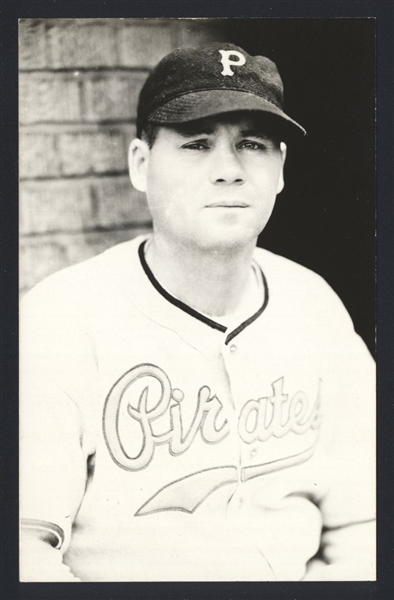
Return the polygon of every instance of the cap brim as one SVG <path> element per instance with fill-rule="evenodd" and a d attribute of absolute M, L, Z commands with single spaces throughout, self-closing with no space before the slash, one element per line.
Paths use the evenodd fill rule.
<path fill-rule="evenodd" d="M 151 113 L 148 118 L 149 121 L 165 124 L 178 123 L 186 122 L 208 117 L 223 113 L 238 111 L 260 111 L 281 118 L 278 122 L 287 125 L 286 129 L 294 134 L 305 135 L 306 131 L 302 126 L 292 119 L 278 107 L 259 96 L 247 92 L 219 89 L 221 90 L 208 90 L 188 93 L 171 100 Z"/>

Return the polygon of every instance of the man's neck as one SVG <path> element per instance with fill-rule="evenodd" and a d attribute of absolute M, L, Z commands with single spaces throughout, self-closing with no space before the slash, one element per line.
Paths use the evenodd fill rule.
<path fill-rule="evenodd" d="M 219 248 L 208 251 L 196 250 L 190 247 L 177 247 L 155 234 L 146 247 L 146 260 L 152 272 L 161 285 L 175 297 L 196 310 L 211 316 L 221 316 L 229 314 L 236 310 L 252 275 L 251 265 L 255 241 L 244 247 L 231 249 L 225 248 Z"/>

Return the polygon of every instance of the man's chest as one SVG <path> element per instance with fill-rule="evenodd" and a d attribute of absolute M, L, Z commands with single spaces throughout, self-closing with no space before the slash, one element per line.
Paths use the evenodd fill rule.
<path fill-rule="evenodd" d="M 119 489 L 119 478 L 125 485 L 144 492 L 136 511 L 157 510 L 161 506 L 179 505 L 179 489 L 201 488 L 204 497 L 220 487 L 233 486 L 307 461 L 313 454 L 320 424 L 321 374 L 318 360 L 312 360 L 305 348 L 301 357 L 297 344 L 267 343 L 262 331 L 257 330 L 239 335 L 226 345 L 224 336 L 197 338 L 194 346 L 176 333 L 146 322 L 139 332 L 127 327 L 117 332 L 108 330 L 102 335 L 97 354 L 100 383 L 100 428 L 97 439 L 97 467 L 113 481 L 114 488 Z M 185 506 L 190 507 L 189 500 L 184 500 Z"/>

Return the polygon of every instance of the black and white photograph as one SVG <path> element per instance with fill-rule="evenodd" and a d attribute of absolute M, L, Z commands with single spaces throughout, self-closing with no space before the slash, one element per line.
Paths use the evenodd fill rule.
<path fill-rule="evenodd" d="M 20 582 L 277 582 L 376 581 L 376 387 L 375 364 L 376 122 L 376 24 L 374 18 L 238 18 L 20 18 L 19 23 L 19 272 L 20 309 L 19 448 Z"/>

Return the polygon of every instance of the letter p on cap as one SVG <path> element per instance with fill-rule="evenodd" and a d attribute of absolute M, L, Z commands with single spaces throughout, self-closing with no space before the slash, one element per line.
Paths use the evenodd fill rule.
<path fill-rule="evenodd" d="M 241 66 L 245 64 L 246 60 L 244 56 L 240 52 L 233 50 L 229 51 L 223 50 L 218 50 L 222 56 L 221 62 L 223 66 L 223 70 L 222 70 L 221 74 L 225 76 L 233 76 L 234 72 L 231 70 L 230 65 L 234 65 Z M 229 56 L 237 57 L 237 60 L 231 60 Z"/>

